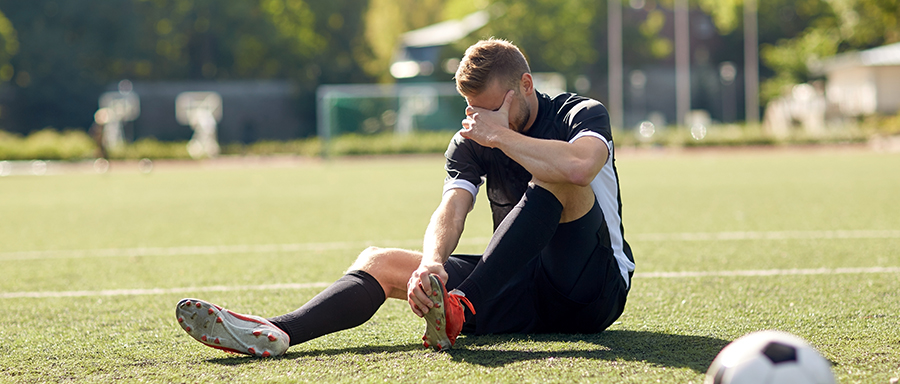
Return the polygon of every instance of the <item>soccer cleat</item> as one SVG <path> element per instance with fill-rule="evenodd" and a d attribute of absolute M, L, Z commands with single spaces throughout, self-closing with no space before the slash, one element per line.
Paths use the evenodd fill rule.
<path fill-rule="evenodd" d="M 239 314 L 204 301 L 195 299 L 183 299 L 177 304 L 176 315 L 180 326 L 194 339 L 210 347 L 231 352 L 261 357 L 278 356 L 284 354 L 290 345 L 289 336 L 283 331 L 264 318 L 256 316 Z"/>
<path fill-rule="evenodd" d="M 429 278 L 431 285 L 432 299 L 435 304 L 425 315 L 426 325 L 425 335 L 423 337 L 425 348 L 431 347 L 436 351 L 448 350 L 455 344 L 457 337 L 461 331 L 465 318 L 463 302 L 474 315 L 475 311 L 471 303 L 464 296 L 453 293 L 448 293 L 444 285 L 436 275 L 432 274 Z"/>

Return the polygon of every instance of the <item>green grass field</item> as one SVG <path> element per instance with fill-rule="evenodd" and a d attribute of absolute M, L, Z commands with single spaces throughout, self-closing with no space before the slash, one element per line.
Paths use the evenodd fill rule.
<path fill-rule="evenodd" d="M 622 152 L 617 163 L 622 185 L 626 238 L 632 243 L 638 268 L 624 316 L 606 332 L 593 335 L 507 335 L 462 338 L 451 352 L 437 354 L 420 346 L 424 322 L 410 313 L 405 302 L 388 301 L 368 324 L 291 348 L 283 358 L 257 359 L 227 354 L 200 345 L 183 332 L 175 322 L 174 305 L 182 297 L 200 297 L 239 312 L 270 316 L 294 310 L 339 276 L 366 245 L 418 248 L 431 212 L 439 201 L 443 176 L 442 157 L 396 157 L 313 161 L 285 166 L 220 167 L 159 163 L 151 174 L 141 174 L 134 163 L 113 165 L 112 173 L 0 177 L 0 382 L 491 382 L 700 383 L 715 355 L 729 342 L 753 330 L 778 329 L 803 337 L 834 363 L 833 371 L 840 383 L 888 383 L 900 370 L 900 154 L 876 154 L 861 149 L 822 150 L 708 151 L 700 153 Z M 468 221 L 460 252 L 481 252 L 490 234 L 489 216 L 483 195 Z"/>

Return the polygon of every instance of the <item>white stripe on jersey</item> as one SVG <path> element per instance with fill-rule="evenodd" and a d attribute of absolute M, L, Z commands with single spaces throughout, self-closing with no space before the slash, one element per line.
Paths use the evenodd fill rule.
<path fill-rule="evenodd" d="M 474 207 L 481 184 L 485 183 L 482 177 L 482 182 L 477 186 L 466 180 L 460 179 L 455 179 L 446 181 L 443 187 L 442 195 L 453 189 L 463 189 L 471 193 L 473 198 L 473 203 L 469 210 L 471 211 Z"/>
<path fill-rule="evenodd" d="M 624 254 L 624 238 L 621 229 L 621 218 L 618 208 L 618 183 L 613 166 L 613 145 L 598 133 L 591 131 L 582 131 L 569 142 L 573 142 L 579 138 L 589 136 L 601 139 L 606 145 L 609 151 L 606 163 L 591 183 L 592 189 L 602 210 L 609 232 L 611 245 L 621 273 L 626 284 L 626 288 L 630 288 L 630 282 L 629 273 L 635 270 L 635 264 Z"/>

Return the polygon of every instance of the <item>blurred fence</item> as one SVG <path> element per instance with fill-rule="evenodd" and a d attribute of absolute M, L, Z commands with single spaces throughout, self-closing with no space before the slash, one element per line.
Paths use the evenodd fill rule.
<path fill-rule="evenodd" d="M 374 84 L 344 85 L 328 85 L 319 87 L 317 91 L 317 134 L 323 141 L 339 135 L 350 134 L 368 135 L 389 132 L 402 135 L 418 131 L 454 130 L 460 129 L 460 122 L 464 117 L 466 102 L 457 92 L 453 83 L 415 83 L 411 84 L 378 85 Z"/>

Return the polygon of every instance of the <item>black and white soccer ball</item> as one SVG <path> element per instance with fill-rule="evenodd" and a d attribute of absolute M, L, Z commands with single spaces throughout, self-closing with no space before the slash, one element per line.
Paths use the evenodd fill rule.
<path fill-rule="evenodd" d="M 727 345 L 717 356 L 707 372 L 705 384 L 834 384 L 835 380 L 831 368 L 831 364 L 803 339 L 788 333 L 777 331 L 761 331 L 748 334 Z"/>

